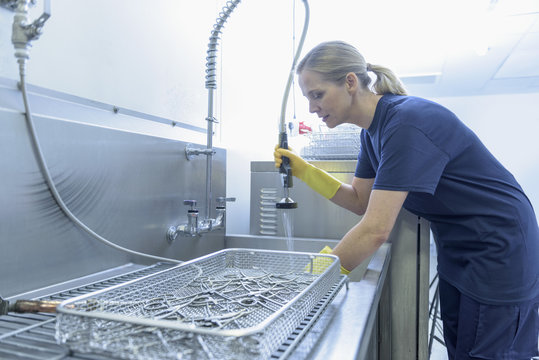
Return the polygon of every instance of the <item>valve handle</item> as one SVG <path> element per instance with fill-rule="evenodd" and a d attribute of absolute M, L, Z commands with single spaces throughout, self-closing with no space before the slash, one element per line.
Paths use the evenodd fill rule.
<path fill-rule="evenodd" d="M 191 207 L 190 211 L 196 211 L 196 210 L 195 206 L 196 208 L 197 201 L 195 200 L 184 200 L 184 205 L 189 206 Z"/>
<path fill-rule="evenodd" d="M 216 198 L 217 204 L 217 206 L 222 207 L 224 207 L 227 201 L 228 202 L 235 202 L 236 200 L 236 198 L 234 197 L 225 197 L 221 196 Z"/>

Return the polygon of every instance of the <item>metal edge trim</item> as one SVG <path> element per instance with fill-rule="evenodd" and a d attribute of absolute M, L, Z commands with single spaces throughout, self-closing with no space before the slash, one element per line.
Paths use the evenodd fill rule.
<path fill-rule="evenodd" d="M 99 109 L 107 111 L 111 111 L 133 117 L 139 118 L 145 120 L 166 124 L 205 134 L 207 132 L 205 128 L 158 116 L 125 108 L 121 108 L 114 105 L 81 97 L 63 92 L 42 87 L 35 85 L 28 84 L 27 86 L 29 93 L 52 98 L 85 106 L 93 107 Z M 18 81 L 4 77 L 0 77 L 0 86 L 16 89 L 18 89 Z"/>
<path fill-rule="evenodd" d="M 388 247 L 380 274 L 378 279 L 374 298 L 372 304 L 371 311 L 369 311 L 369 314 L 365 325 L 365 329 L 372 329 L 378 313 L 378 306 L 382 292 L 382 287 L 384 286 L 388 271 L 391 258 L 391 245 L 388 244 Z M 366 352 L 368 349 L 368 345 L 370 341 L 370 336 L 371 332 L 369 331 L 364 332 L 369 335 L 361 338 L 356 356 L 357 359 L 362 359 L 366 358 Z M 367 272 L 373 270 L 367 269 Z M 372 311 L 373 309 L 377 311 Z"/>
<path fill-rule="evenodd" d="M 312 318 L 305 327 L 303 327 L 292 343 L 288 346 L 287 346 L 285 351 L 281 355 L 277 355 L 279 350 L 275 351 L 272 356 L 278 357 L 280 359 L 285 359 L 292 354 L 292 353 L 297 347 L 301 342 L 305 336 L 316 323 L 319 319 L 321 314 L 326 310 L 329 305 L 340 291 L 346 283 L 347 287 L 348 287 L 349 278 L 345 275 L 340 275 L 341 280 L 339 281 L 317 305 L 321 305 L 319 309 L 315 311 L 311 311 L 307 316 L 312 314 Z"/>

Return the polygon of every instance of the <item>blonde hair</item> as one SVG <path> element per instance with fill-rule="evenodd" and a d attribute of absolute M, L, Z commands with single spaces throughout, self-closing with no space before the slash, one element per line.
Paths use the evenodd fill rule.
<path fill-rule="evenodd" d="M 324 80 L 340 84 L 344 83 L 347 74 L 351 72 L 355 73 L 364 88 L 369 89 L 371 81 L 367 71 L 371 71 L 376 75 L 376 79 L 371 89 L 377 94 L 386 94 L 407 95 L 407 91 L 398 77 L 388 68 L 378 65 L 367 64 L 364 58 L 354 46 L 342 41 L 331 41 L 321 43 L 312 49 L 298 64 L 296 72 L 299 74 L 304 70 L 314 71 L 320 74 Z"/>

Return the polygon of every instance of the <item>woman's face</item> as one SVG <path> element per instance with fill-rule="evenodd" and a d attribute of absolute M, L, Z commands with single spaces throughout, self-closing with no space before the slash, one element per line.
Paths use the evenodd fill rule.
<path fill-rule="evenodd" d="M 333 128 L 341 124 L 349 121 L 349 112 L 351 108 L 352 97 L 346 84 L 339 85 L 332 82 L 324 81 L 319 73 L 313 71 L 305 70 L 299 74 L 298 82 L 303 94 L 309 100 L 309 112 L 316 113 L 329 128 Z"/>

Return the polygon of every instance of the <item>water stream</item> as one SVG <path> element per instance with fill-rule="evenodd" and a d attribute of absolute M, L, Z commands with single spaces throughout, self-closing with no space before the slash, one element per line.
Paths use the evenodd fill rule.
<path fill-rule="evenodd" d="M 293 216 L 295 209 L 281 209 L 280 212 L 281 212 L 282 222 L 284 230 L 284 235 L 286 239 L 287 245 L 287 251 L 294 251 L 294 246 L 293 231 L 294 233 L 293 220 L 294 220 Z"/>

